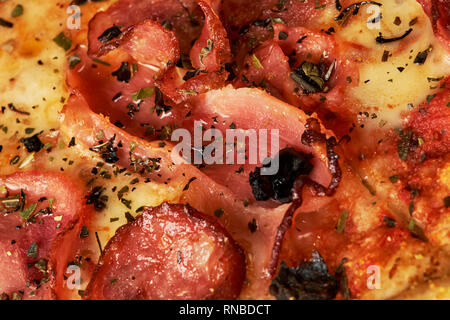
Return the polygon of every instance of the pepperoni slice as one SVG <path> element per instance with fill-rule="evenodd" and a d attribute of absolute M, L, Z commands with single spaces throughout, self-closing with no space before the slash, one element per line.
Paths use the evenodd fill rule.
<path fill-rule="evenodd" d="M 61 175 L 52 173 L 20 172 L 0 179 L 2 210 L 0 214 L 0 270 L 11 270 L 11 273 L 4 273 L 0 275 L 0 293 L 11 299 L 46 299 L 55 298 L 54 293 L 64 286 L 63 272 L 67 266 L 69 250 L 74 240 L 70 237 L 79 235 L 78 229 L 82 220 L 83 207 L 81 195 L 76 188 L 68 179 Z M 65 242 L 63 247 L 54 245 L 61 241 Z"/>
<path fill-rule="evenodd" d="M 239 295 L 245 276 L 245 259 L 241 250 L 223 228 L 191 207 L 164 203 L 160 207 L 148 208 L 134 221 L 120 228 L 106 246 L 85 295 L 85 299 L 234 299 Z"/>

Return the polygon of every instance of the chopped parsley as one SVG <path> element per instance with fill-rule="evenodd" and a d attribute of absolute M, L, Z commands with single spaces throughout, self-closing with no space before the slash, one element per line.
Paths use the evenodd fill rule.
<path fill-rule="evenodd" d="M 27 251 L 27 256 L 32 258 L 35 259 L 38 257 L 38 246 L 36 242 L 32 242 L 34 243 L 31 243 Z"/>
<path fill-rule="evenodd" d="M 18 4 L 19 5 L 16 5 L 11 14 L 11 16 L 15 18 L 21 16 L 23 14 L 24 10 L 22 5 Z"/>
<path fill-rule="evenodd" d="M 346 209 L 340 216 L 338 221 L 337 228 L 336 228 L 338 233 L 342 233 L 344 231 L 346 222 L 349 216 L 349 213 Z"/>
<path fill-rule="evenodd" d="M 155 91 L 155 89 L 153 88 L 141 88 L 139 91 L 132 94 L 131 93 L 131 98 L 135 101 L 139 101 L 149 97 L 153 95 Z"/>
<path fill-rule="evenodd" d="M 212 51 L 213 47 L 213 41 L 212 39 L 208 39 L 207 42 L 207 46 L 201 49 L 200 56 L 200 60 L 203 64 L 203 59 L 208 56 L 211 51 Z"/>
<path fill-rule="evenodd" d="M 53 40 L 55 43 L 66 51 L 67 51 L 71 48 L 72 44 L 72 40 L 71 40 L 65 36 L 64 32 L 60 32 Z"/>

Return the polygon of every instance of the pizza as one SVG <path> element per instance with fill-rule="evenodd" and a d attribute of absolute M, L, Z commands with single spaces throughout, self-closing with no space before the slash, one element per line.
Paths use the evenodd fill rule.
<path fill-rule="evenodd" d="M 110 300 L 227 299 L 448 299 L 450 295 L 450 4 L 448 0 L 355 1 L 351 0 L 194 0 L 42 1 L 8 0 L 0 2 L 0 294 L 2 300 L 41 299 Z"/>

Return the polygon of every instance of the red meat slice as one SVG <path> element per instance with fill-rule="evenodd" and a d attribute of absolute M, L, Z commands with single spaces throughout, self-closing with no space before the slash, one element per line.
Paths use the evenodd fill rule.
<path fill-rule="evenodd" d="M 19 296 L 24 299 L 47 299 L 54 298 L 65 285 L 63 275 L 68 262 L 70 249 L 78 234 L 84 215 L 86 211 L 83 204 L 83 198 L 76 187 L 65 177 L 59 174 L 38 172 L 20 172 L 0 179 L 0 185 L 2 189 L 1 197 L 11 197 L 23 193 L 25 198 L 23 209 L 26 210 L 33 206 L 37 205 L 28 218 L 26 213 L 18 211 L 0 215 L 0 270 L 10 270 L 0 275 L 0 294 L 4 293 L 11 298 Z M 64 241 L 64 246 L 59 246 L 60 241 Z"/>
<path fill-rule="evenodd" d="M 121 227 L 105 248 L 93 277 L 87 288 L 85 299 L 233 299 L 239 296 L 245 276 L 245 259 L 241 250 L 223 228 L 210 218 L 187 206 L 163 203 L 160 207 L 148 208 L 133 222 Z"/>

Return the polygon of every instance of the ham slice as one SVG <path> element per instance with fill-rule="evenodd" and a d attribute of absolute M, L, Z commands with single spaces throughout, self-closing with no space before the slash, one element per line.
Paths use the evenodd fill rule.
<path fill-rule="evenodd" d="M 133 0 L 122 0 L 114 3 L 105 11 L 96 14 L 89 24 L 89 32 L 88 36 L 89 42 L 89 55 L 97 56 L 105 42 L 98 40 L 109 28 L 118 27 L 122 30 L 148 19 L 156 21 L 173 29 L 180 42 L 181 52 L 187 54 L 192 46 L 192 42 L 199 37 L 203 22 L 198 18 L 201 17 L 201 12 L 195 1 L 191 0 L 178 1 L 174 0 L 151 0 L 147 1 Z M 105 41 L 111 38 L 112 37 L 106 37 Z"/>

